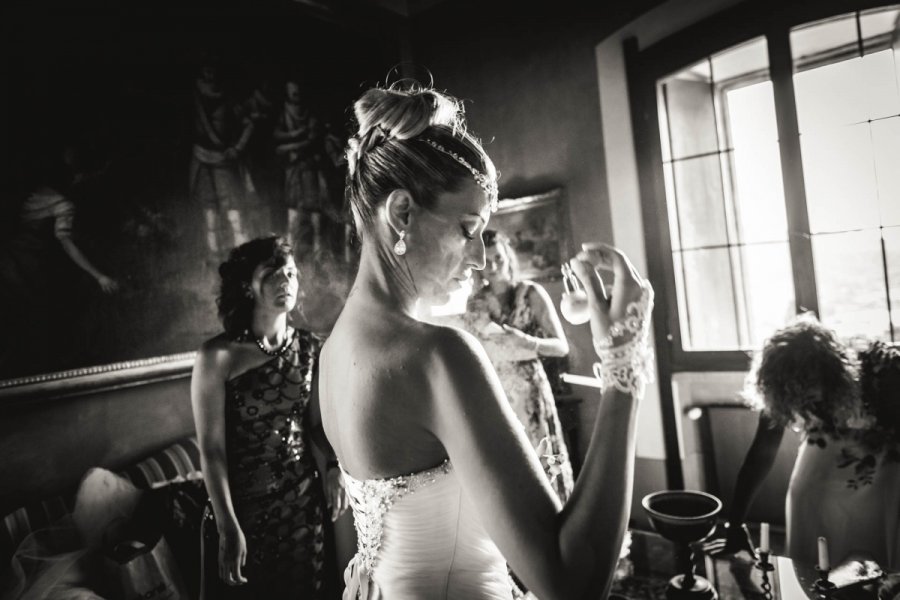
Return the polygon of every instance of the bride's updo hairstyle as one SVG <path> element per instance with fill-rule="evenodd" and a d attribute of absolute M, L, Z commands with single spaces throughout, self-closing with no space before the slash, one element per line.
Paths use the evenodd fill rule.
<path fill-rule="evenodd" d="M 463 109 L 460 102 L 448 95 L 429 88 L 413 86 L 406 89 L 369 89 L 353 104 L 359 131 L 349 140 L 347 151 L 348 168 L 346 191 L 360 235 L 370 227 L 377 207 L 393 190 L 404 189 L 410 192 L 416 202 L 425 208 L 430 208 L 440 194 L 458 192 L 466 181 L 475 181 L 490 197 L 492 208 L 496 203 L 496 171 L 480 142 L 466 130 Z"/>

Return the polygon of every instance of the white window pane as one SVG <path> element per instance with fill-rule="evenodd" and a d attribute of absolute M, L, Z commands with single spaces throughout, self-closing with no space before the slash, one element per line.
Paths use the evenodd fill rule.
<path fill-rule="evenodd" d="M 790 40 L 792 56 L 796 64 L 806 58 L 813 57 L 825 51 L 857 43 L 858 37 L 856 18 L 856 13 L 850 13 L 794 28 L 790 35 Z"/>
<path fill-rule="evenodd" d="M 739 349 L 739 345 L 729 251 L 724 249 L 718 249 L 683 251 L 682 256 L 685 280 L 683 286 L 686 299 L 690 331 L 690 350 L 708 350 Z"/>
<path fill-rule="evenodd" d="M 881 213 L 881 225 L 886 226 L 900 225 L 900 117 L 893 117 L 871 123 L 871 130 L 877 187 Z"/>
<path fill-rule="evenodd" d="M 888 285 L 889 285 L 891 305 L 891 318 L 894 330 L 894 342 L 900 342 L 900 227 L 885 228 L 882 233 L 883 237 L 887 262 Z"/>
<path fill-rule="evenodd" d="M 858 59 L 862 82 L 865 87 L 868 119 L 878 119 L 886 117 L 900 115 L 900 94 L 898 90 L 893 53 L 889 48 Z"/>
<path fill-rule="evenodd" d="M 671 244 L 673 250 L 677 250 L 681 248 L 680 224 L 679 225 L 677 210 L 677 204 L 674 185 L 673 167 L 672 163 L 664 163 L 663 168 L 666 197 L 666 203 Z"/>
<path fill-rule="evenodd" d="M 721 83 L 751 74 L 763 72 L 767 73 L 769 68 L 766 40 L 763 36 L 715 55 L 711 59 L 711 70 L 713 81 Z"/>
<path fill-rule="evenodd" d="M 664 82 L 669 133 L 672 159 L 676 159 L 710 153 L 718 150 L 714 104 L 709 74 L 709 63 L 705 60 L 696 65 L 680 72 Z"/>
<path fill-rule="evenodd" d="M 892 52 L 895 71 L 895 80 L 897 83 L 899 89 L 900 87 L 900 42 L 894 40 Z"/>
<path fill-rule="evenodd" d="M 739 248 L 743 274 L 743 280 L 746 299 L 748 327 L 750 337 L 747 347 L 752 348 L 761 346 L 763 340 L 785 324 L 796 313 L 789 245 L 785 242 L 781 243 L 744 246 Z"/>
<path fill-rule="evenodd" d="M 726 94 L 728 110 L 728 124 L 733 147 L 756 147 L 778 141 L 772 81 L 766 81 L 729 90 Z"/>
<path fill-rule="evenodd" d="M 860 58 L 854 58 L 797 73 L 794 77 L 799 129 L 803 133 L 840 125 L 851 124 L 900 114 L 900 99 L 894 53 L 886 49 Z"/>
<path fill-rule="evenodd" d="M 675 189 L 680 227 L 682 248 L 694 248 L 727 243 L 722 183 L 719 156 L 716 154 L 697 158 L 680 160 L 673 163 Z"/>
<path fill-rule="evenodd" d="M 860 31 L 863 38 L 865 47 L 881 49 L 885 46 L 890 46 L 890 41 L 896 29 L 900 12 L 900 8 L 895 6 L 865 11 L 860 12 Z"/>
<path fill-rule="evenodd" d="M 810 227 L 813 233 L 877 227 L 879 223 L 878 207 L 872 142 L 869 123 L 834 128 L 811 134 L 801 135 L 800 139 Z"/>
<path fill-rule="evenodd" d="M 729 158 L 732 162 L 732 180 L 734 187 L 735 207 L 739 241 L 747 243 L 767 241 L 787 240 L 787 227 L 779 147 L 777 141 L 777 133 L 772 86 L 771 81 L 767 81 L 731 90 L 726 93 L 728 124 L 734 152 Z"/>
<path fill-rule="evenodd" d="M 738 238 L 741 242 L 750 243 L 787 240 L 788 231 L 779 150 L 777 143 L 753 149 L 738 148 L 733 154 L 733 173 L 735 189 L 735 205 L 738 223 Z"/>
<path fill-rule="evenodd" d="M 851 124 L 898 114 L 900 106 L 893 60 L 890 51 L 886 50 L 860 58 L 856 58 L 826 65 L 795 74 L 794 78 L 799 130 L 802 134 L 836 126 Z"/>
<path fill-rule="evenodd" d="M 890 323 L 888 314 L 881 244 L 879 229 L 863 231 L 815 235 L 812 241 L 820 315 L 824 323 L 833 328 L 843 337 L 867 336 L 890 340 Z"/>
<path fill-rule="evenodd" d="M 685 288 L 684 265 L 681 252 L 673 252 L 673 262 L 675 278 L 676 292 L 676 297 L 678 308 L 679 320 L 682 342 L 682 347 L 686 350 L 691 349 L 693 345 L 690 328 L 690 322 L 687 308 L 688 306 L 685 293 Z"/>

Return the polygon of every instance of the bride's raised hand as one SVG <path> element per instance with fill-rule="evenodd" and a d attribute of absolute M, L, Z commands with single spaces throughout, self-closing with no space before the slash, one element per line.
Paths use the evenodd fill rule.
<path fill-rule="evenodd" d="M 590 242 L 582 245 L 582 251 L 574 258 L 570 260 L 570 265 L 586 291 L 589 305 L 592 336 L 596 345 L 606 340 L 616 343 L 627 341 L 632 334 L 626 331 L 620 332 L 612 325 L 620 323 L 626 318 L 629 304 L 640 300 L 649 282 L 642 278 L 634 266 L 622 251 L 608 244 L 597 242 Z M 606 284 L 599 271 L 611 272 L 613 276 L 611 287 Z"/>

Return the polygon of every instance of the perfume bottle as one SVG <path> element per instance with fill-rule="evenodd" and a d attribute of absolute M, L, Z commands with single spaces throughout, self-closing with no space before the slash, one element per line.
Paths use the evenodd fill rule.
<path fill-rule="evenodd" d="M 587 295 L 580 282 L 568 264 L 563 264 L 561 268 L 563 279 L 563 283 L 565 291 L 562 296 L 560 304 L 560 310 L 563 317 L 570 323 L 574 325 L 579 325 L 587 322 L 590 316 L 588 306 Z"/>

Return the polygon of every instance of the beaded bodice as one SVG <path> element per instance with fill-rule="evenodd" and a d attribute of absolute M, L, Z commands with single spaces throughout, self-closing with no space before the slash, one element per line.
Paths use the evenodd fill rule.
<path fill-rule="evenodd" d="M 383 479 L 357 480 L 342 469 L 343 474 L 354 517 L 358 541 L 358 555 L 364 567 L 370 572 L 374 570 L 381 545 L 384 531 L 384 519 L 393 504 L 405 496 L 436 482 L 438 478 L 449 473 L 453 469 L 448 459 L 434 468 L 408 475 L 404 475 Z"/>
<path fill-rule="evenodd" d="M 449 461 L 445 461 L 438 466 L 421 472 L 384 479 L 357 480 L 344 471 L 344 479 L 354 516 L 358 539 L 358 551 L 345 570 L 343 600 L 390 600 L 402 598 L 427 598 L 431 600 L 510 600 L 511 590 L 505 560 L 480 520 L 474 502 L 465 494 Z"/>

